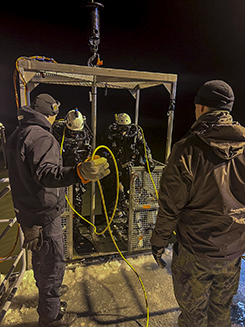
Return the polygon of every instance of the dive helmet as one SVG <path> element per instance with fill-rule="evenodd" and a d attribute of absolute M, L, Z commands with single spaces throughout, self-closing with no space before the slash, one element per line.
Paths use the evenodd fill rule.
<path fill-rule="evenodd" d="M 127 125 L 131 124 L 131 119 L 129 115 L 125 113 L 120 113 L 115 115 L 115 120 L 118 125 Z"/>
<path fill-rule="evenodd" d="M 66 124 L 67 128 L 73 131 L 79 131 L 83 130 L 84 126 L 84 119 L 83 115 L 79 112 L 77 108 L 74 109 L 69 111 L 66 117 Z"/>

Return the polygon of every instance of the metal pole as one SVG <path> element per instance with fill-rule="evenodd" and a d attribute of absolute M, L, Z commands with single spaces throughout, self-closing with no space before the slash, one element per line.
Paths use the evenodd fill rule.
<path fill-rule="evenodd" d="M 97 91 L 96 80 L 96 76 L 93 77 L 92 91 L 92 95 L 91 114 L 91 128 L 93 133 L 92 146 L 92 150 L 94 151 L 96 147 L 96 138 L 97 118 Z M 94 225 L 95 223 L 95 182 L 91 182 L 91 188 L 90 207 L 90 220 Z"/>
<path fill-rule="evenodd" d="M 139 115 L 139 109 L 140 93 L 140 89 L 138 89 L 136 93 L 136 99 L 135 114 L 135 124 L 138 125 Z"/>
<path fill-rule="evenodd" d="M 19 78 L 19 82 L 20 94 L 20 107 L 25 106 L 23 105 L 27 105 L 26 100 L 26 89 L 24 84 L 21 78 Z M 24 72 L 23 68 L 20 68 L 20 72 L 22 75 L 23 77 L 23 72 Z"/>
<path fill-rule="evenodd" d="M 30 91 L 26 91 L 26 94 L 27 106 L 30 106 L 31 103 L 30 98 Z"/>
<path fill-rule="evenodd" d="M 69 260 L 72 260 L 73 256 L 73 211 L 69 206 L 69 213 L 67 219 L 67 223 L 68 227 L 67 232 L 67 244 L 68 242 L 67 251 L 67 255 Z M 73 206 L 73 185 L 67 187 L 67 195 L 70 202 Z"/>
<path fill-rule="evenodd" d="M 171 152 L 172 137 L 173 129 L 174 114 L 175 108 L 175 102 L 176 94 L 177 82 L 174 82 L 172 85 L 170 96 L 170 105 L 167 113 L 168 119 L 167 138 L 166 142 L 165 159 L 165 163 L 167 163 L 168 158 Z"/>
<path fill-rule="evenodd" d="M 5 148 L 4 148 L 6 141 L 5 131 L 5 127 L 0 121 L 0 151 L 2 150 L 4 162 L 4 168 L 7 169 L 7 161 L 5 152 Z"/>

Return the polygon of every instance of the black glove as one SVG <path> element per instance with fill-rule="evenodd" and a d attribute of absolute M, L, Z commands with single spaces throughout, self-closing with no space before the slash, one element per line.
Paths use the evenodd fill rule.
<path fill-rule="evenodd" d="M 152 253 L 154 258 L 156 262 L 159 266 L 159 267 L 163 269 L 164 268 L 166 267 L 167 263 L 161 258 L 163 253 L 164 253 L 165 249 L 165 248 L 160 247 L 152 246 Z"/>
<path fill-rule="evenodd" d="M 24 235 L 24 241 L 23 248 L 25 248 L 32 251 L 39 251 L 41 248 L 43 244 L 43 239 L 42 226 L 35 225 L 31 228 L 29 228 L 22 226 L 22 228 Z"/>

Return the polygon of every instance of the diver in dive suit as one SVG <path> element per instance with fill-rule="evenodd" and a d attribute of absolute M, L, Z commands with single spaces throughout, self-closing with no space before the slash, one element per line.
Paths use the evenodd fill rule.
<path fill-rule="evenodd" d="M 64 120 L 56 121 L 53 126 L 53 134 L 60 144 L 62 144 L 62 150 L 63 166 L 73 166 L 84 161 L 91 156 L 92 150 L 91 144 L 92 133 L 86 122 L 86 117 L 76 108 L 68 112 Z M 80 217 L 74 212 L 73 219 L 73 237 L 74 247 L 77 253 L 81 255 L 87 252 L 89 253 L 94 250 L 90 241 L 81 234 L 79 228 L 81 221 Z M 87 189 L 87 185 L 80 182 L 73 185 L 73 206 L 78 213 L 82 213 L 82 197 Z"/>
<path fill-rule="evenodd" d="M 132 123 L 129 115 L 125 113 L 120 113 L 115 115 L 115 122 L 110 125 L 109 126 L 102 140 L 102 144 L 106 145 L 113 153 L 117 162 L 119 173 L 120 188 L 118 205 L 115 217 L 116 218 L 126 217 L 127 206 L 129 198 L 129 195 L 131 167 L 136 166 L 144 166 L 148 172 L 147 161 L 148 160 L 150 171 L 153 171 L 155 165 L 152 158 L 151 151 L 143 137 L 140 129 L 136 124 Z M 114 186 L 116 185 L 116 176 L 115 171 L 102 181 L 106 205 L 110 216 L 113 211 L 115 203 L 115 198 L 116 190 Z M 114 165 L 109 152 L 106 151 L 102 154 L 111 162 L 110 166 L 113 170 Z M 145 141 L 145 147 L 143 146 Z"/>

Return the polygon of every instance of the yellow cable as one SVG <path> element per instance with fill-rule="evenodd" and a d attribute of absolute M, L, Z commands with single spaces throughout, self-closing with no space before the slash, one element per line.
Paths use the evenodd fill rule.
<path fill-rule="evenodd" d="M 16 61 L 16 69 L 19 74 L 21 80 L 22 80 L 24 87 L 25 101 L 25 105 L 27 105 L 27 84 L 22 73 L 21 71 L 20 73 L 19 66 L 19 60 L 26 60 L 29 58 L 23 57 L 19 57 Z"/>
<path fill-rule="evenodd" d="M 155 184 L 150 170 L 148 157 L 147 154 L 146 144 L 143 130 L 141 126 L 137 125 L 140 129 L 142 134 L 144 147 L 145 154 L 147 166 L 147 169 L 153 185 L 155 192 L 157 200 L 158 200 L 158 192 L 156 188 L 156 185 Z"/>
<path fill-rule="evenodd" d="M 110 220 L 109 220 L 106 206 L 104 198 L 103 192 L 100 181 L 98 180 L 97 182 L 100 192 L 103 206 L 106 218 L 107 220 L 108 218 L 107 224 L 108 222 L 107 226 L 104 231 L 103 231 L 99 233 L 97 231 L 96 235 L 102 235 L 105 231 L 109 229 L 110 231 L 110 226 L 115 215 L 119 198 L 119 174 L 116 160 L 112 152 L 107 146 L 101 145 L 96 148 L 93 153 L 91 159 L 92 161 L 94 158 L 95 154 L 99 149 L 104 148 L 109 152 L 113 160 L 116 171 L 116 198 L 113 212 L 111 217 Z"/>
<path fill-rule="evenodd" d="M 97 181 L 101 196 L 107 223 L 107 227 L 102 232 L 98 233 L 96 230 L 96 226 L 94 225 L 89 221 L 80 215 L 72 206 L 68 199 L 67 195 L 66 194 L 66 199 L 69 205 L 74 212 L 81 218 L 89 224 L 94 227 L 94 232 L 97 236 L 103 234 L 108 228 L 110 236 L 117 250 L 121 257 L 128 265 L 133 271 L 136 275 L 139 280 L 140 283 L 144 294 L 147 312 L 147 320 L 146 327 L 150 326 L 149 325 L 149 306 L 146 291 L 143 282 L 141 278 L 135 269 L 123 255 L 118 246 L 113 236 L 110 226 L 112 221 L 114 217 L 117 206 L 119 195 L 119 174 L 116 160 L 111 150 L 107 147 L 103 145 L 97 147 L 94 151 L 91 158 L 92 161 L 95 155 L 95 154 L 99 149 L 104 148 L 111 154 L 115 167 L 116 171 L 117 183 L 117 188 L 116 199 L 114 209 L 110 221 L 108 216 L 101 184 L 99 180 Z"/>
<path fill-rule="evenodd" d="M 63 144 L 64 144 L 65 136 L 66 126 L 64 126 L 63 134 L 60 148 L 60 153 L 62 156 Z"/>
<path fill-rule="evenodd" d="M 150 171 L 149 163 L 146 149 L 146 145 L 144 135 L 143 129 L 138 125 L 137 125 L 140 129 L 142 134 L 144 145 L 145 154 L 146 158 L 147 166 L 148 171 L 153 185 L 157 199 L 158 200 L 159 198 L 155 183 L 154 182 L 152 175 Z M 173 231 L 173 234 L 176 235 L 176 233 L 177 232 Z"/>
<path fill-rule="evenodd" d="M 25 101 L 25 105 L 27 105 L 27 90 L 28 90 L 27 86 L 27 82 L 26 82 L 22 73 L 19 69 L 19 60 L 37 60 L 39 59 L 54 62 L 52 63 L 57 63 L 54 59 L 43 56 L 33 56 L 29 57 L 20 57 L 16 60 L 15 67 L 16 65 L 16 70 L 19 74 L 21 80 L 22 80 L 24 87 Z M 17 109 L 19 109 L 19 103 L 17 90 L 16 83 L 16 77 L 14 72 L 14 81 L 15 97 L 16 101 Z"/>
<path fill-rule="evenodd" d="M 144 147 L 146 159 L 148 172 L 150 176 L 155 192 L 157 199 L 158 200 L 159 198 L 155 183 L 154 182 L 152 175 L 150 171 L 149 163 L 147 154 L 145 141 L 143 129 L 138 125 L 137 125 L 140 129 L 142 134 L 144 145 Z M 173 231 L 173 234 L 176 235 L 176 233 L 177 232 Z"/>
<path fill-rule="evenodd" d="M 156 186 L 153 179 L 152 175 L 150 171 L 149 163 L 146 149 L 146 145 L 144 135 L 143 129 L 138 125 L 136 125 L 140 128 L 142 135 L 144 144 L 144 148 L 146 159 L 148 172 L 150 176 L 155 192 L 157 200 L 159 199 L 158 193 L 156 187 Z M 177 232 L 173 231 L 173 234 L 176 235 L 176 233 Z"/>
<path fill-rule="evenodd" d="M 139 280 L 140 283 L 144 294 L 146 306 L 147 312 L 147 322 L 146 326 L 148 327 L 149 325 L 149 306 L 146 291 L 143 282 L 141 278 L 135 269 L 123 255 L 118 246 L 113 236 L 109 223 L 108 217 L 106 214 L 106 218 L 109 229 L 110 236 L 117 250 L 121 257 L 128 265 L 133 271 L 136 275 Z M 99 180 L 98 182 L 100 183 Z"/>
<path fill-rule="evenodd" d="M 119 196 L 119 175 L 116 160 L 113 154 L 109 148 L 105 146 L 100 146 L 96 148 L 96 152 L 101 148 L 105 148 L 108 150 L 112 157 L 114 164 L 116 168 L 116 182 L 117 180 L 116 187 L 116 198 L 113 212 L 111 217 L 109 221 L 109 225 L 102 231 L 97 233 L 96 226 L 93 224 L 88 220 L 79 214 L 71 204 L 67 196 L 65 195 L 67 203 L 77 215 L 89 224 L 94 228 L 94 233 L 99 236 L 105 233 L 108 229 L 112 222 L 113 218 L 114 218 L 117 207 Z M 106 207 L 103 193 L 101 185 L 102 184 L 98 181 L 97 181 L 101 196 L 103 207 L 104 208 L 105 216 L 108 218 L 107 208 Z M 95 152 L 94 152 L 91 158 L 93 161 L 94 155 L 95 157 Z"/>

